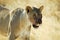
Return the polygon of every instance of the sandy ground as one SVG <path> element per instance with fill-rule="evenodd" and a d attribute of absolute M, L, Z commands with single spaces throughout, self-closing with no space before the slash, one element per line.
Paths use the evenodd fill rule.
<path fill-rule="evenodd" d="M 0 5 L 4 4 L 2 5 L 4 6 L 12 11 L 13 10 L 17 8 L 18 7 L 26 9 L 24 8 L 28 5 L 32 6 L 39 7 L 42 5 L 44 6 L 44 9 L 42 13 L 43 14 L 42 23 L 39 28 L 36 29 L 32 27 L 31 29 L 30 40 L 60 40 L 60 0 L 0 0 Z M 1 34 L 0 39 L 1 40 L 8 40 L 8 38 L 7 37 L 3 37 Z M 17 40 L 19 40 L 18 38 Z"/>

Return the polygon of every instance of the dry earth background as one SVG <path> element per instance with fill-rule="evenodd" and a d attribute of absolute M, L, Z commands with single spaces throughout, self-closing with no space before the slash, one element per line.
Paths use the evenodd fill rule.
<path fill-rule="evenodd" d="M 17 8 L 18 7 L 26 9 L 24 8 L 28 5 L 29 5 L 33 7 L 33 6 L 38 7 L 40 7 L 42 4 L 44 7 L 42 14 L 43 16 L 42 21 L 42 25 L 40 25 L 40 27 L 36 29 L 32 27 L 31 29 L 30 40 L 60 40 L 60 0 L 0 0 L 0 5 L 4 4 L 2 5 L 4 6 L 12 11 L 13 10 Z M 0 40 L 8 40 L 8 38 L 1 35 L 0 36 Z M 19 39 L 20 38 L 16 39 L 19 40 Z"/>

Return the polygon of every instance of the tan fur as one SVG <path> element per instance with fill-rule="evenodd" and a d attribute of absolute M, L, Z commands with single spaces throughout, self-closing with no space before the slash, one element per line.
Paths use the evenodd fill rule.
<path fill-rule="evenodd" d="M 24 14 L 27 12 L 24 12 L 24 10 L 20 8 L 18 8 L 12 11 L 12 19 L 10 25 L 11 23 L 11 34 L 9 40 L 14 40 L 18 38 L 21 40 L 28 40 L 29 38 L 30 33 L 29 35 L 30 32 L 30 26 L 26 25 L 29 23 L 27 23 L 28 19 L 27 18 L 27 14 Z M 17 17 L 17 18 L 16 19 L 16 17 Z"/>
<path fill-rule="evenodd" d="M 9 26 L 9 19 L 10 21 L 9 14 L 9 9 L 5 8 L 1 6 L 0 7 L 0 34 L 2 34 L 4 36 L 8 36 L 9 31 L 8 33 L 9 28 L 8 30 Z"/>

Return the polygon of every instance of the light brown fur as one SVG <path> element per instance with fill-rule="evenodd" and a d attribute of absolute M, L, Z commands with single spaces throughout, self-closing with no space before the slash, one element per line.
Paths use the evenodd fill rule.
<path fill-rule="evenodd" d="M 1 6 L 0 7 L 0 34 L 4 36 L 8 36 L 9 32 L 8 29 L 9 31 L 8 27 L 9 29 L 9 19 L 10 21 L 9 14 L 9 9 L 5 8 Z"/>

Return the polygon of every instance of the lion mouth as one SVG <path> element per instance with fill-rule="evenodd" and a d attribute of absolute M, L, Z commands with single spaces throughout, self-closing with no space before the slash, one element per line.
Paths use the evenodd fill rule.
<path fill-rule="evenodd" d="M 38 28 L 40 26 L 38 25 L 33 24 L 34 29 L 35 28 Z"/>

